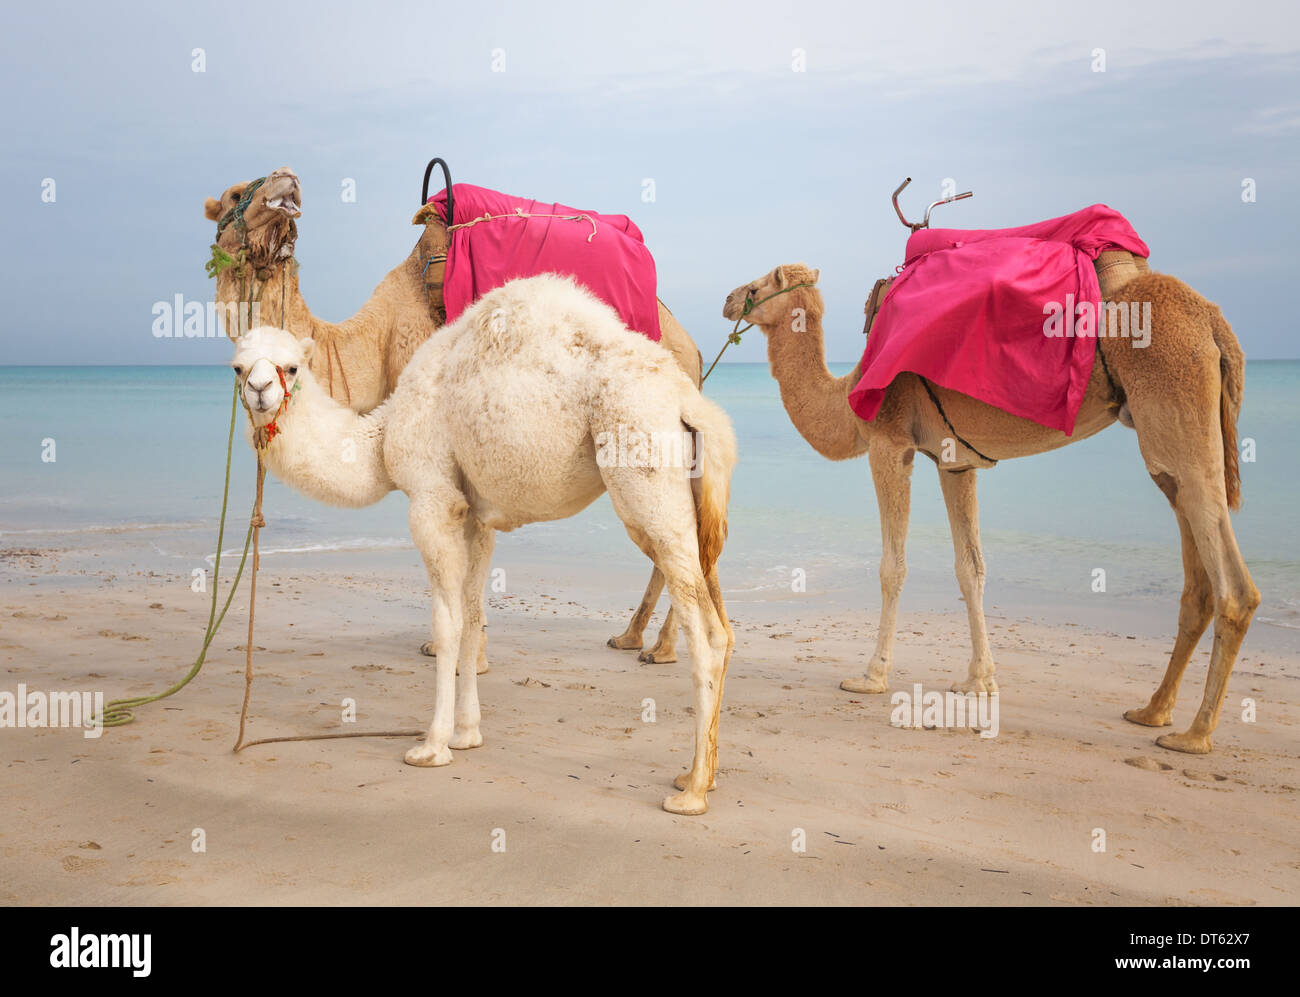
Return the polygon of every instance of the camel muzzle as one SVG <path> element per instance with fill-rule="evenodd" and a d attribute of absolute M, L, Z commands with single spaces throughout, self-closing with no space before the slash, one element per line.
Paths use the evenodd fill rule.
<path fill-rule="evenodd" d="M 266 208 L 282 212 L 292 219 L 301 215 L 301 187 L 297 176 L 290 170 L 283 168 L 269 175 L 263 187 L 263 204 Z"/>

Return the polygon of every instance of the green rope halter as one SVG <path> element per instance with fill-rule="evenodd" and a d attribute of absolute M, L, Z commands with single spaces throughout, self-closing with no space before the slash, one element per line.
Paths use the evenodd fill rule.
<path fill-rule="evenodd" d="M 238 202 L 222 216 L 218 223 L 218 237 L 232 221 L 240 231 L 246 231 L 246 225 L 244 215 L 255 193 L 269 178 L 265 176 L 251 182 L 245 190 Z"/>
<path fill-rule="evenodd" d="M 813 282 L 807 282 L 790 286 L 758 300 L 752 301 L 746 299 L 741 315 L 736 321 L 732 331 L 729 335 L 715 359 L 701 379 L 701 384 L 706 380 L 723 355 L 728 346 L 740 343 L 742 334 L 755 326 L 755 322 L 750 322 L 742 329 L 740 324 L 753 309 L 768 301 L 799 288 L 816 286 Z"/>

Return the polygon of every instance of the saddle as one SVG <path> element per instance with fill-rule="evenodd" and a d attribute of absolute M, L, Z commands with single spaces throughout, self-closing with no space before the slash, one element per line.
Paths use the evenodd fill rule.
<path fill-rule="evenodd" d="M 848 393 L 850 407 L 863 421 L 873 420 L 889 384 L 902 372 L 914 373 L 928 386 L 937 385 L 1070 435 L 1097 358 L 1097 317 L 1101 302 L 1120 293 L 1124 285 L 1145 271 L 1148 248 L 1124 216 L 1100 203 L 1070 214 L 1019 227 L 1000 229 L 930 229 L 927 221 L 906 224 L 912 229 L 898 276 L 877 281 L 866 304 L 864 330 L 868 334 L 857 385 Z"/>
<path fill-rule="evenodd" d="M 1126 250 L 1107 250 L 1100 253 L 1094 263 L 1100 287 L 1101 301 L 1109 301 L 1129 281 L 1150 271 L 1148 259 Z M 863 335 L 869 336 L 883 301 L 894 282 L 895 277 L 879 278 L 874 284 L 864 306 L 865 319 Z"/>

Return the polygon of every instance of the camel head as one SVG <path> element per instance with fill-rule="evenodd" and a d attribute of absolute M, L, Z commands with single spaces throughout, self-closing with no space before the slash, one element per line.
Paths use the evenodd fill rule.
<path fill-rule="evenodd" d="M 262 179 L 232 185 L 218 198 L 206 198 L 205 216 L 219 225 L 215 244 L 228 255 L 236 256 L 246 245 L 250 262 L 256 270 L 267 270 L 292 258 L 297 234 L 295 220 L 301 213 L 301 188 L 298 178 L 289 167 L 281 167 Z"/>
<path fill-rule="evenodd" d="M 734 290 L 727 296 L 723 310 L 724 318 L 735 321 L 744 319 L 762 327 L 766 333 L 768 327 L 781 325 L 793 307 L 805 305 L 819 277 L 819 271 L 800 263 L 777 266 L 769 273 Z"/>
<path fill-rule="evenodd" d="M 237 342 L 231 365 L 241 383 L 241 393 L 254 425 L 261 428 L 276 418 L 287 393 L 291 393 L 305 377 L 309 376 L 308 365 L 315 343 L 309 336 L 299 339 L 283 329 L 270 326 L 259 326 L 241 337 Z"/>

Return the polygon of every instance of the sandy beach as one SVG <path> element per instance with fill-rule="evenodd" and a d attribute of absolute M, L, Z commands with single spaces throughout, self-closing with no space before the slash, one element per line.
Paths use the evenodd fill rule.
<path fill-rule="evenodd" d="M 836 688 L 871 653 L 875 599 L 861 611 L 770 613 L 740 602 L 733 606 L 738 641 L 723 701 L 719 785 L 703 818 L 671 817 L 659 805 L 690 757 L 690 693 L 686 661 L 652 666 L 603 645 L 632 608 L 630 590 L 583 606 L 558 589 L 490 600 L 490 672 L 480 677 L 485 745 L 434 771 L 402 764 L 409 738 L 332 740 L 255 746 L 232 755 L 242 690 L 246 589 L 241 591 L 198 679 L 175 697 L 140 709 L 135 723 L 90 739 L 74 729 L 3 730 L 0 902 L 7 904 L 638 904 L 1279 905 L 1300 901 L 1296 739 L 1299 666 L 1294 655 L 1244 647 L 1210 756 L 1188 756 L 1157 748 L 1153 732 L 1124 722 L 1121 711 L 1145 702 L 1165 667 L 1167 640 L 989 613 L 1001 684 L 999 733 L 891 727 L 888 697 L 859 697 Z M 265 561 L 259 587 L 251 737 L 361 729 L 423 729 L 432 713 L 433 667 L 415 651 L 425 636 L 427 605 L 415 573 L 355 572 L 338 560 L 307 572 Z M 189 592 L 188 576 L 59 570 L 56 556 L 8 556 L 0 574 L 0 689 L 103 689 L 107 698 L 160 691 L 189 668 L 207 616 L 206 597 Z M 965 613 L 908 612 L 905 599 L 891 690 L 942 690 L 966 668 Z M 1204 683 L 1208 639 L 1191 663 L 1174 722 L 1186 726 Z M 343 699 L 356 700 L 356 724 L 341 723 Z M 1244 698 L 1256 701 L 1257 722 L 1241 722 Z"/>

